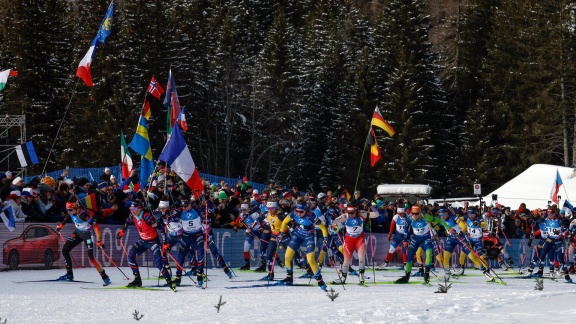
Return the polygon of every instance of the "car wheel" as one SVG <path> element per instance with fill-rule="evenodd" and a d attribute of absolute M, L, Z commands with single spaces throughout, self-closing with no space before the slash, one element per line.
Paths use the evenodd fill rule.
<path fill-rule="evenodd" d="M 53 267 L 54 259 L 54 255 L 51 249 L 47 249 L 44 254 L 44 264 L 46 269 L 50 269 Z"/>
<path fill-rule="evenodd" d="M 16 270 L 18 269 L 19 259 L 19 255 L 17 251 L 15 250 L 11 250 L 8 257 L 8 264 L 11 270 Z"/>

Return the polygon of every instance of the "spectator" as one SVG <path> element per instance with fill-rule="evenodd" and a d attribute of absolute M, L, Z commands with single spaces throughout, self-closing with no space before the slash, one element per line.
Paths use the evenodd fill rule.
<path fill-rule="evenodd" d="M 104 170 L 104 173 L 100 176 L 99 180 L 106 182 L 110 182 L 111 175 L 111 171 L 107 166 Z"/>
<path fill-rule="evenodd" d="M 22 193 L 21 204 L 22 212 L 27 215 L 26 222 L 46 222 L 46 217 L 42 214 L 36 210 L 37 204 L 35 201 L 34 195 L 31 188 L 24 188 Z"/>
<path fill-rule="evenodd" d="M 22 211 L 21 204 L 21 192 L 18 190 L 14 190 L 10 192 L 10 195 L 8 195 L 6 203 L 10 204 L 12 206 L 12 210 L 14 214 L 15 222 L 20 223 L 25 222 L 27 217 L 27 215 Z"/>
<path fill-rule="evenodd" d="M 9 195 L 10 195 L 10 189 L 12 181 L 12 179 L 10 178 L 5 178 L 2 178 L 2 187 L 0 190 L 0 196 L 1 200 L 6 200 Z"/>
<path fill-rule="evenodd" d="M 119 185 L 115 176 L 111 174 L 109 182 L 111 186 L 114 186 L 112 187 L 117 188 Z"/>
<path fill-rule="evenodd" d="M 20 177 L 16 177 L 12 182 L 11 188 L 10 186 L 11 191 L 17 190 L 21 192 L 22 192 L 24 183 L 23 179 Z"/>

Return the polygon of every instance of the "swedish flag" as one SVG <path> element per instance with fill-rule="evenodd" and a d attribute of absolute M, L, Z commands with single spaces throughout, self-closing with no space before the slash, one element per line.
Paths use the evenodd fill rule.
<path fill-rule="evenodd" d="M 149 160 L 153 160 L 147 127 L 146 120 L 143 116 L 140 116 L 139 122 L 137 127 L 136 132 L 132 140 L 129 145 L 129 147 L 142 156 Z"/>

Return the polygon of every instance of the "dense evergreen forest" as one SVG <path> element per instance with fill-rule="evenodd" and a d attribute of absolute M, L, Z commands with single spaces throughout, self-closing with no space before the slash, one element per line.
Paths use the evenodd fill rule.
<path fill-rule="evenodd" d="M 89 88 L 75 76 L 77 66 L 95 36 L 110 0 L 4 0 L 0 9 L 0 70 L 11 68 L 19 72 L 1 93 L 0 111 L 4 114 L 26 114 L 28 139 L 33 141 L 42 164 L 27 173 L 40 173 L 68 104 L 69 109 L 47 170 L 120 164 L 120 132 L 126 133 L 129 142 L 135 131 L 147 87 L 153 74 L 164 87 L 170 68 L 174 74 L 181 105 L 185 108 L 189 128 L 185 136 L 199 171 L 231 177 L 246 175 L 258 183 L 272 179 L 306 188 L 312 183 L 315 189 L 343 184 L 352 189 L 360 167 L 359 189 L 373 193 L 378 183 L 425 183 L 434 187 L 434 196 L 471 196 L 473 183 L 480 182 L 488 193 L 536 162 L 571 166 L 575 164 L 576 17 L 574 1 L 492 0 L 354 0 L 169 0 L 116 0 L 112 33 L 95 53 L 91 70 L 95 87 Z M 380 129 L 374 129 L 384 158 L 372 169 L 368 149 L 364 150 L 371 117 L 376 105 L 397 133 L 392 137 Z M 166 140 L 166 110 L 159 101 L 151 100 L 152 112 L 149 127 L 153 154 L 157 158 Z"/>

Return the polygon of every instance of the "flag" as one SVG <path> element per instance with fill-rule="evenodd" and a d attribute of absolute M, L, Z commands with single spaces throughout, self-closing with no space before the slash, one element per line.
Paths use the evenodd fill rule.
<path fill-rule="evenodd" d="M 0 214 L 0 218 L 1 218 L 8 229 L 11 232 L 15 230 L 15 219 L 12 207 L 10 204 L 6 204 L 6 205 L 2 210 Z"/>
<path fill-rule="evenodd" d="M 22 144 L 15 147 L 18 158 L 21 165 L 21 167 L 25 167 L 29 165 L 37 164 L 39 161 L 35 152 L 33 145 L 31 141 Z"/>
<path fill-rule="evenodd" d="M 565 213 L 565 218 L 569 220 L 572 218 L 573 214 L 573 210 L 574 208 L 572 204 L 567 200 L 565 200 L 563 205 L 563 209 Z"/>
<path fill-rule="evenodd" d="M 150 160 L 145 157 L 146 156 L 141 156 L 140 180 L 140 181 L 142 185 L 141 188 L 143 188 L 144 184 L 148 183 L 150 179 L 150 175 L 151 175 L 154 169 L 154 161 L 150 159 Z"/>
<path fill-rule="evenodd" d="M 136 132 L 129 146 L 131 148 L 136 152 L 151 161 L 152 159 L 152 153 L 148 133 L 147 127 L 146 120 L 143 116 L 140 116 L 139 123 L 137 127 Z"/>
<path fill-rule="evenodd" d="M 99 200 L 97 198 L 95 193 L 91 193 L 91 194 L 85 196 L 85 198 L 81 200 L 80 201 L 84 207 L 88 210 L 94 211 L 94 212 L 99 210 L 100 206 L 98 206 L 98 204 Z"/>
<path fill-rule="evenodd" d="M 351 196 L 346 188 L 344 190 L 346 198 L 346 200 L 350 201 L 351 197 Z"/>
<path fill-rule="evenodd" d="M 376 137 L 374 131 L 372 127 L 370 127 L 370 131 L 368 135 L 367 143 L 369 144 L 371 148 L 370 152 L 371 162 L 371 166 L 374 167 L 377 162 L 381 159 L 381 151 L 376 140 Z"/>
<path fill-rule="evenodd" d="M 378 107 L 376 107 L 371 122 L 371 126 L 375 126 L 380 128 L 387 132 L 391 137 L 395 134 L 394 130 L 388 122 L 384 120 L 380 111 Z"/>
<path fill-rule="evenodd" d="M 557 171 L 556 176 L 553 187 L 552 188 L 550 200 L 557 204 L 558 204 L 558 197 L 559 189 L 563 184 L 563 183 L 558 170 Z"/>
<path fill-rule="evenodd" d="M 181 112 L 181 110 L 174 79 L 171 69 L 169 72 L 168 81 L 166 88 L 166 92 L 163 104 L 168 109 L 167 120 L 167 130 L 168 134 L 172 134 L 172 129 Z"/>
<path fill-rule="evenodd" d="M 79 64 L 77 70 L 76 75 L 83 80 L 86 85 L 92 87 L 93 85 L 90 69 L 91 62 L 96 49 L 98 43 L 104 43 L 105 39 L 110 35 L 112 23 L 113 7 L 113 3 L 112 1 L 101 24 L 96 36 L 93 40 L 89 49 Z"/>
<path fill-rule="evenodd" d="M 151 114 L 150 105 L 147 99 L 145 98 L 144 100 L 142 113 L 141 115 L 147 120 L 150 118 Z"/>
<path fill-rule="evenodd" d="M 125 179 L 130 176 L 129 175 L 133 168 L 133 161 L 124 137 L 123 132 L 121 132 L 121 171 L 122 169 L 121 179 Z"/>
<path fill-rule="evenodd" d="M 175 124 L 173 132 L 164 149 L 160 155 L 159 159 L 169 164 L 171 168 L 191 189 L 196 199 L 199 199 L 204 187 L 198 171 L 195 165 L 178 124 Z"/>
<path fill-rule="evenodd" d="M 1 72 L 0 73 L 0 92 L 4 88 L 7 82 L 9 76 L 16 76 L 18 75 L 17 71 L 9 69 Z"/>
<path fill-rule="evenodd" d="M 178 118 L 178 122 L 181 128 L 184 132 L 187 131 L 188 128 L 185 115 L 185 111 L 184 107 L 182 107 L 180 115 Z"/>
<path fill-rule="evenodd" d="M 161 86 L 156 80 L 154 74 L 151 79 L 150 83 L 148 87 L 147 92 L 154 96 L 156 99 L 160 100 L 160 96 L 165 92 L 163 88 Z"/>
<path fill-rule="evenodd" d="M 91 171 L 89 171 L 90 180 L 91 182 L 95 182 L 95 180 L 92 174 L 91 175 Z"/>

